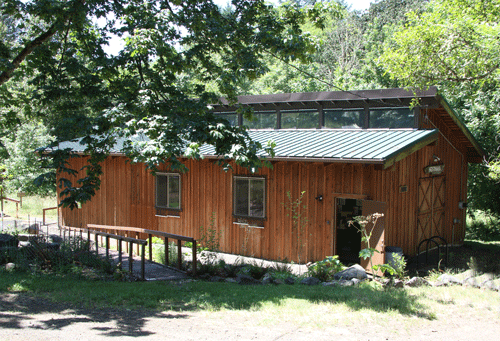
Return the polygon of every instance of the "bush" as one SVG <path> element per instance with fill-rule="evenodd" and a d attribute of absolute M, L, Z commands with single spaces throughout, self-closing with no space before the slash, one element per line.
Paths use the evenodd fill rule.
<path fill-rule="evenodd" d="M 338 258 L 338 255 L 326 257 L 324 260 L 315 263 L 309 266 L 307 274 L 308 276 L 317 278 L 323 282 L 328 281 L 332 279 L 334 274 L 338 272 L 343 270 L 345 267 Z"/>
<path fill-rule="evenodd" d="M 470 214 L 467 219 L 467 225 L 465 238 L 470 240 L 493 241 L 500 241 L 500 219 L 494 215 L 488 214 L 482 211 L 475 211 Z"/>

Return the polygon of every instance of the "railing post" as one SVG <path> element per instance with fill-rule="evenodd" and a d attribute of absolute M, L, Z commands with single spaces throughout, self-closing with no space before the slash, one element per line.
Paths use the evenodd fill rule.
<path fill-rule="evenodd" d="M 181 269 L 182 261 L 182 257 L 181 240 L 179 239 L 177 239 L 177 245 L 178 267 L 179 271 Z"/>
<path fill-rule="evenodd" d="M 140 254 L 139 245 L 137 242 L 136 249 L 137 249 L 136 251 L 138 252 L 136 252 L 138 256 Z M 135 237 L 135 239 L 139 239 L 139 233 L 136 232 Z"/>
<path fill-rule="evenodd" d="M 99 246 L 98 239 L 98 234 L 96 231 L 95 235 L 95 239 L 96 251 L 97 256 L 98 254 L 98 250 Z"/>
<path fill-rule="evenodd" d="M 193 275 L 196 276 L 197 264 L 197 247 L 196 240 L 193 240 L 192 253 L 192 263 Z"/>
<path fill-rule="evenodd" d="M 149 260 L 152 261 L 153 261 L 152 254 L 152 234 L 150 234 L 148 235 L 149 245 Z"/>
<path fill-rule="evenodd" d="M 89 253 L 91 249 L 91 235 L 90 230 L 87 230 L 87 236 L 88 248 Z"/>
<path fill-rule="evenodd" d="M 168 241 L 168 237 L 164 237 L 165 249 L 165 265 L 168 266 L 169 264 L 169 253 L 168 249 L 169 245 L 168 247 L 169 242 Z"/>
<path fill-rule="evenodd" d="M 134 242 L 130 241 L 129 250 L 129 271 L 132 275 L 133 267 L 133 263 L 132 265 L 133 259 L 133 243 Z"/>
<path fill-rule="evenodd" d="M 141 279 L 144 280 L 145 280 L 145 246 L 146 246 L 145 244 L 141 244 Z"/>
<path fill-rule="evenodd" d="M 109 239 L 110 239 L 109 235 L 107 235 L 105 236 L 106 244 L 106 259 L 110 260 L 109 259 Z"/>
<path fill-rule="evenodd" d="M 122 269 L 122 239 L 120 238 L 116 241 L 118 241 L 118 260 L 119 268 Z"/>

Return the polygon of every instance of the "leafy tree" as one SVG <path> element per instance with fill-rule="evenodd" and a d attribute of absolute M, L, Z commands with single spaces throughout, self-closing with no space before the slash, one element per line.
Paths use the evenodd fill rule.
<path fill-rule="evenodd" d="M 11 177 L 6 181 L 6 190 L 10 192 L 24 192 L 29 194 L 46 195 L 55 194 L 55 178 L 41 184 L 36 184 L 35 179 L 46 171 L 41 169 L 38 161 L 39 157 L 34 151 L 38 148 L 48 145 L 51 141 L 51 136 L 49 135 L 45 126 L 39 122 L 25 122 L 8 138 L 4 138 L 4 143 L 9 154 L 9 158 L 4 159 L 4 165 L 8 171 Z"/>
<path fill-rule="evenodd" d="M 431 85 L 440 85 L 453 106 L 466 121 L 473 133 L 489 154 L 493 156 L 487 166 L 471 166 L 469 182 L 471 186 L 470 201 L 477 207 L 500 215 L 500 206 L 499 195 L 500 191 L 499 174 L 499 156 L 500 115 L 498 110 L 500 94 L 498 87 L 500 80 L 500 46 L 497 42 L 500 38 L 500 0 L 433 0 L 427 5 L 426 10 L 420 13 L 415 11 L 408 15 L 409 22 L 406 26 L 395 33 L 391 43 L 382 56 L 382 64 L 394 79 L 399 80 L 403 86 L 421 88 Z M 489 174 L 489 178 L 484 177 Z"/>
<path fill-rule="evenodd" d="M 198 147 L 205 143 L 213 145 L 223 164 L 227 167 L 229 158 L 246 167 L 259 167 L 263 165 L 257 154 L 264 146 L 253 142 L 242 128 L 230 126 L 224 119 L 218 118 L 210 112 L 210 104 L 218 103 L 221 94 L 234 104 L 241 79 L 255 80 L 265 69 L 262 60 L 263 54 L 272 54 L 287 61 L 306 60 L 314 50 L 312 40 L 302 32 L 301 25 L 308 17 L 321 27 L 321 4 L 303 9 L 293 5 L 285 5 L 278 10 L 261 0 L 232 0 L 231 11 L 219 9 L 211 0 L 172 0 L 168 1 L 142 0 L 33 0 L 29 1 L 5 0 L 0 6 L 0 17 L 9 19 L 9 32 L 13 32 L 14 40 L 5 40 L 0 47 L 0 97 L 3 102 L 36 116 L 41 117 L 56 137 L 54 147 L 60 141 L 81 137 L 89 157 L 85 176 L 77 185 L 63 179 L 60 184 L 64 187 L 62 204 L 76 208 L 76 202 L 89 200 L 99 186 L 100 165 L 118 139 L 124 139 L 123 151 L 134 162 L 145 162 L 153 171 L 160 163 L 168 162 L 173 169 L 185 170 L 178 156 L 199 157 Z M 50 166 L 62 173 L 74 174 L 77 170 L 66 168 L 68 151 L 55 148 L 49 155 Z M 126 41 L 125 47 L 115 55 L 106 54 L 104 48 L 114 34 Z M 12 86 L 26 80 L 33 89 L 24 99 L 16 98 Z M 9 115 L 2 113 L 2 129 L 9 129 L 18 118 L 19 112 L 12 111 Z M 197 82 L 185 81 L 185 74 L 197 74 Z M 266 150 L 272 154 L 272 149 L 267 145 Z"/>

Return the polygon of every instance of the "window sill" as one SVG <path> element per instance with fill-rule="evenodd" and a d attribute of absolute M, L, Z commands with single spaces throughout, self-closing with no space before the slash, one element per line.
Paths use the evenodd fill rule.
<path fill-rule="evenodd" d="M 241 228 L 247 228 L 245 227 L 251 228 L 264 229 L 264 226 L 250 225 L 252 224 L 245 223 L 233 222 L 234 225 L 238 225 Z"/>

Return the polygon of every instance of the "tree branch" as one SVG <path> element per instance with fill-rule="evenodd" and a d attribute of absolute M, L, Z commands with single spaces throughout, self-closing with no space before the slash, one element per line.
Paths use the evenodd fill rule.
<path fill-rule="evenodd" d="M 57 31 L 56 27 L 59 22 L 55 22 L 52 26 L 50 26 L 48 30 L 40 35 L 32 41 L 28 43 L 12 61 L 12 66 L 7 70 L 3 71 L 0 75 L 0 86 L 6 82 L 11 78 L 14 72 L 25 59 L 28 55 L 32 53 L 34 49 L 41 45 L 52 37 Z"/>

